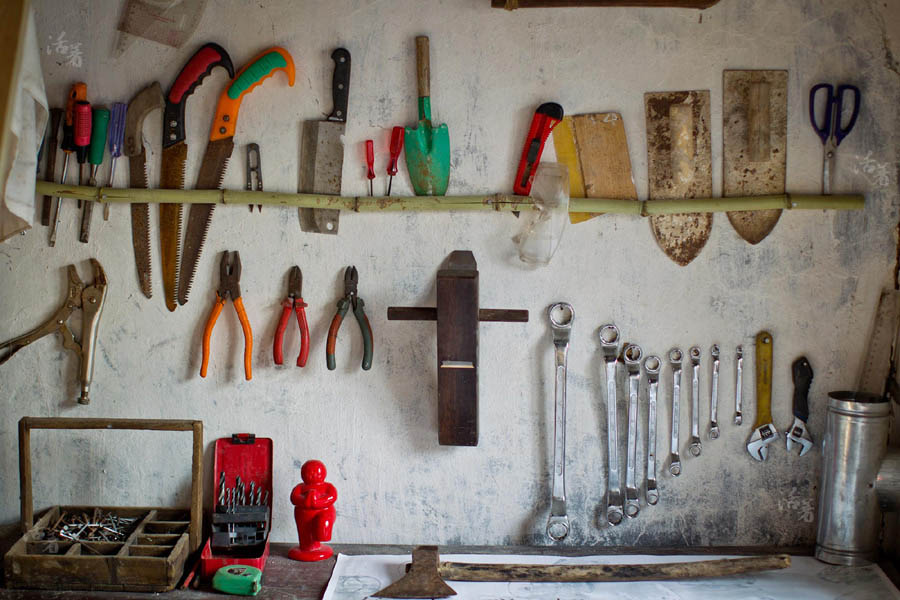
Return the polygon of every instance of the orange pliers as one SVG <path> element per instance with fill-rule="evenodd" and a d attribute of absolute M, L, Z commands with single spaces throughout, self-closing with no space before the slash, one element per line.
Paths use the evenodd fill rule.
<path fill-rule="evenodd" d="M 208 319 L 204 330 L 202 348 L 203 353 L 200 373 L 201 377 L 206 377 L 210 351 L 210 339 L 213 328 L 226 302 L 227 296 L 231 296 L 235 310 L 239 318 L 245 339 L 244 360 L 245 376 L 247 381 L 252 378 L 251 366 L 253 341 L 251 327 L 242 301 L 239 283 L 241 271 L 241 264 L 239 251 L 230 252 L 224 251 L 220 265 L 220 285 L 216 293 L 216 301 Z"/>
<path fill-rule="evenodd" d="M 296 363 L 297 367 L 304 367 L 307 361 L 309 352 L 309 333 L 305 310 L 306 304 L 302 297 L 302 273 L 299 266 L 293 266 L 289 271 L 288 293 L 287 298 L 282 302 L 283 310 L 276 331 L 273 350 L 275 364 L 283 365 L 283 337 L 290 319 L 291 311 L 295 312 L 300 330 L 300 352 Z"/>

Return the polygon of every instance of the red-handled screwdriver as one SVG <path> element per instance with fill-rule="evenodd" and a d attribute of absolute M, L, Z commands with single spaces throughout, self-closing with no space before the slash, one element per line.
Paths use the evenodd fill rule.
<path fill-rule="evenodd" d="M 387 196 L 391 195 L 392 180 L 394 175 L 398 174 L 398 162 L 399 156 L 403 148 L 404 138 L 404 127 L 398 126 L 393 128 L 391 136 L 390 147 L 390 159 L 387 166 L 387 174 L 390 176 L 388 185 Z"/>
<path fill-rule="evenodd" d="M 71 86 L 67 102 L 63 127 L 63 137 L 61 148 L 65 154 L 64 163 L 60 183 L 65 183 L 70 155 L 76 151 L 75 138 L 75 107 L 77 102 L 86 100 L 86 84 L 79 82 Z M 52 216 L 53 222 L 49 239 L 49 246 L 53 247 L 55 244 L 60 217 L 61 197 L 57 196 Z"/>
<path fill-rule="evenodd" d="M 90 102 L 85 101 L 78 101 L 75 106 L 75 117 L 74 130 L 77 162 L 79 166 L 78 180 L 78 184 L 82 186 L 83 176 L 83 167 L 87 161 L 90 144 L 92 121 L 92 114 Z M 78 205 L 81 206 L 80 199 Z"/>
<path fill-rule="evenodd" d="M 373 196 L 373 181 L 376 176 L 374 169 L 374 144 L 373 140 L 365 140 L 366 150 L 367 176 L 369 182 L 369 196 Z"/>

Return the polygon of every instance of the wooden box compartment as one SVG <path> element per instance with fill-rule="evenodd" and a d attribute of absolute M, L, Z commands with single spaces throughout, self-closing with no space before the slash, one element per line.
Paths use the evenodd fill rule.
<path fill-rule="evenodd" d="M 9 588 L 19 588 L 161 592 L 173 589 L 181 578 L 185 563 L 190 553 L 199 548 L 201 527 L 202 437 L 202 423 L 197 421 L 75 419 L 52 418 L 47 419 L 25 417 L 20 422 L 20 467 L 23 535 L 4 557 L 6 584 Z M 194 432 L 191 508 L 187 509 L 160 507 L 52 506 L 35 523 L 33 517 L 29 430 L 33 428 L 78 429 L 134 429 L 185 430 Z M 45 539 L 45 530 L 52 528 L 64 514 L 92 516 L 98 511 L 134 519 L 123 542 L 99 542 Z"/>

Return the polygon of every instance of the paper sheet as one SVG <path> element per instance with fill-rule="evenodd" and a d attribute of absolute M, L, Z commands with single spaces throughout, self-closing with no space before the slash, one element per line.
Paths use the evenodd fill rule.
<path fill-rule="evenodd" d="M 447 582 L 457 593 L 456 600 L 506 600 L 537 599 L 578 600 L 601 599 L 633 600 L 642 599 L 669 600 L 768 600 L 780 599 L 801 600 L 879 600 L 900 599 L 900 593 L 877 566 L 851 568 L 827 565 L 809 557 L 793 557 L 790 569 L 727 578 L 684 581 L 609 583 L 507 583 Z M 403 576 L 410 555 L 374 555 L 352 556 L 340 554 L 322 600 L 362 600 Z M 538 564 L 630 564 L 707 560 L 735 557 L 727 556 L 654 556 L 630 555 L 571 557 L 524 555 L 441 555 L 441 560 L 460 562 Z"/>

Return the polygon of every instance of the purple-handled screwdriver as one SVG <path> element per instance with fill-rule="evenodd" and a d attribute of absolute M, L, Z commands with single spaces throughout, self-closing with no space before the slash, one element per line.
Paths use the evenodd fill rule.
<path fill-rule="evenodd" d="M 113 104 L 109 126 L 109 131 L 108 146 L 111 157 L 111 163 L 108 187 L 112 187 L 114 183 L 114 179 L 116 159 L 122 155 L 122 149 L 124 141 L 124 135 L 127 104 L 119 102 Z M 105 222 L 109 219 L 110 203 L 104 203 L 103 218 Z"/>

